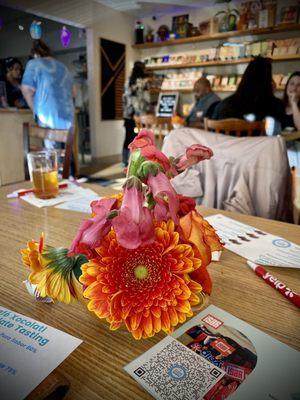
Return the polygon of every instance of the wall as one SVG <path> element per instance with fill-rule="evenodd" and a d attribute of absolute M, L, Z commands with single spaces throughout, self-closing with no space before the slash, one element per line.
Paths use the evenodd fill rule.
<path fill-rule="evenodd" d="M 94 15 L 97 15 L 97 20 L 87 31 L 87 42 L 89 91 L 90 105 L 91 131 L 96 133 L 92 137 L 92 155 L 95 157 L 103 157 L 121 154 L 124 137 L 123 121 L 101 121 L 100 98 L 100 43 L 99 39 L 103 38 L 126 44 L 126 76 L 128 76 L 132 67 L 133 62 L 138 58 L 138 52 L 131 48 L 133 40 L 134 19 L 126 14 L 102 6 L 94 5 Z"/>
<path fill-rule="evenodd" d="M 30 23 L 26 23 L 24 31 L 20 31 L 17 27 L 17 25 L 8 27 L 4 26 L 1 32 L 0 39 L 0 59 L 12 56 L 12 50 L 14 56 L 20 58 L 26 57 L 29 55 L 32 44 L 32 40 L 28 30 L 29 30 Z M 64 49 L 60 42 L 60 31 L 63 25 L 57 24 L 55 27 L 51 26 L 51 30 L 47 29 L 47 22 L 43 22 L 42 25 L 43 33 L 42 38 L 47 44 L 53 52 L 62 51 Z M 86 43 L 85 35 L 80 36 L 78 28 L 73 28 L 68 26 L 68 29 L 72 32 L 72 37 L 69 49 L 84 47 Z"/>

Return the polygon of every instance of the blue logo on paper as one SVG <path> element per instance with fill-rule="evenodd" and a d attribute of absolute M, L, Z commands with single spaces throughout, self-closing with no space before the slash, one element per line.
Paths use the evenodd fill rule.
<path fill-rule="evenodd" d="M 291 243 L 290 242 L 283 239 L 276 239 L 272 241 L 273 242 L 271 243 L 277 247 L 283 248 L 287 248 L 291 246 Z"/>
<path fill-rule="evenodd" d="M 187 373 L 186 368 L 179 364 L 173 364 L 168 370 L 168 374 L 172 379 L 177 380 L 181 380 L 185 378 Z"/>

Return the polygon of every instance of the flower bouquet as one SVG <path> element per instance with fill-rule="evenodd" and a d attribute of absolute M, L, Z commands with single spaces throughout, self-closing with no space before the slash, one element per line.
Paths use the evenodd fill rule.
<path fill-rule="evenodd" d="M 39 242 L 30 241 L 25 249 L 21 250 L 23 262 L 31 271 L 26 284 L 37 300 L 46 302 L 59 301 L 69 304 L 85 297 L 88 310 L 109 323 L 111 331 L 125 326 L 135 339 L 148 338 L 161 331 L 171 333 L 175 326 L 193 315 L 193 307 L 202 305 L 211 292 L 212 285 L 207 269 L 213 251 L 218 251 L 222 249 L 218 236 L 208 222 L 196 211 L 194 199 L 177 194 L 171 184 L 170 179 L 191 165 L 210 158 L 213 154 L 209 148 L 199 145 L 190 146 L 184 155 L 176 159 L 167 157 L 155 147 L 153 132 L 145 130 L 141 130 L 129 147 L 131 152 L 126 181 L 122 193 L 91 202 L 92 218 L 83 221 L 69 249 L 65 248 L 55 248 L 45 245 L 43 235 Z"/>

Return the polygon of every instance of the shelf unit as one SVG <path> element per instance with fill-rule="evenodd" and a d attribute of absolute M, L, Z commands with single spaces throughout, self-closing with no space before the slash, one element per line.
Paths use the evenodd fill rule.
<path fill-rule="evenodd" d="M 162 89 L 159 91 L 164 92 L 176 92 L 185 93 L 190 94 L 188 93 L 193 93 L 193 89 L 181 88 L 183 89 Z M 220 92 L 235 92 L 236 90 L 236 88 L 227 88 L 217 87 L 213 87 L 212 90 L 217 93 Z M 276 91 L 283 91 L 284 89 L 284 87 L 280 87 L 276 88 Z"/>
<path fill-rule="evenodd" d="M 263 28 L 251 29 L 253 30 L 237 31 L 223 32 L 217 33 L 210 35 L 202 35 L 200 36 L 169 40 L 161 42 L 153 42 L 141 44 L 136 44 L 131 47 L 142 50 L 143 49 L 172 46 L 177 45 L 189 44 L 201 42 L 214 40 L 225 39 L 233 37 L 237 37 L 251 35 L 256 35 L 271 34 L 281 32 L 296 31 L 300 31 L 300 24 L 284 24 L 274 27 Z"/>
<path fill-rule="evenodd" d="M 200 67 L 204 67 L 222 65 L 232 65 L 236 64 L 249 63 L 253 58 L 239 58 L 241 59 L 225 60 L 217 60 L 202 62 L 194 63 L 176 64 L 154 65 L 150 65 L 145 67 L 149 70 L 156 70 L 177 69 L 191 68 Z M 275 62 L 279 61 L 300 60 L 300 54 L 290 55 L 286 55 L 270 56 L 270 58 Z"/>

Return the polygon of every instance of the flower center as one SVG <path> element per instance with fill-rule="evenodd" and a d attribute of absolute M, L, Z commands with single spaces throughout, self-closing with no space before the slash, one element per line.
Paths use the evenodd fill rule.
<path fill-rule="evenodd" d="M 139 265 L 134 268 L 134 274 L 137 279 L 140 280 L 146 279 L 148 277 L 149 273 L 147 266 L 143 265 Z"/>

